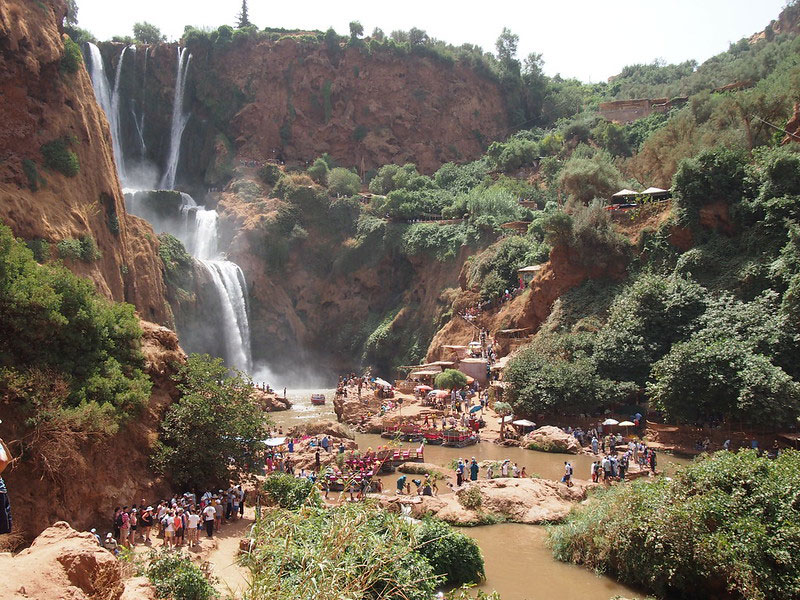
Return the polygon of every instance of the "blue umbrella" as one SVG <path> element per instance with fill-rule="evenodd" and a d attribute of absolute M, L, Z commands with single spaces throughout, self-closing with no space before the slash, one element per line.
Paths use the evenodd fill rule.
<path fill-rule="evenodd" d="M 471 408 L 469 412 L 472 413 L 482 410 L 482 408 L 480 405 L 476 405 Z"/>

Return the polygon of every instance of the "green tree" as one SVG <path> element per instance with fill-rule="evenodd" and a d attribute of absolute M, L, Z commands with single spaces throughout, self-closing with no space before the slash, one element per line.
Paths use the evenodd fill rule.
<path fill-rule="evenodd" d="M 440 389 L 451 389 L 449 390 L 461 389 L 467 385 L 467 376 L 461 371 L 454 369 L 447 369 L 435 376 L 435 386 Z"/>
<path fill-rule="evenodd" d="M 350 35 L 351 39 L 355 40 L 355 39 L 359 38 L 363 35 L 364 31 L 363 27 L 359 21 L 351 21 L 349 24 Z"/>
<path fill-rule="evenodd" d="M 515 71 L 519 73 L 520 66 L 516 58 L 517 51 L 519 40 L 519 36 L 511 32 L 510 28 L 504 27 L 496 42 L 497 56 L 503 66 L 509 71 Z"/>
<path fill-rule="evenodd" d="M 504 439 L 504 433 L 505 417 L 513 414 L 513 408 L 510 403 L 504 402 L 496 402 L 493 408 L 496 413 L 500 418 L 500 439 Z"/>
<path fill-rule="evenodd" d="M 418 551 L 427 561 L 431 566 L 435 575 L 444 575 L 444 585 L 459 585 L 467 583 L 479 583 L 485 576 L 483 558 L 478 544 L 471 538 L 438 519 L 425 518 L 420 525 L 418 533 Z"/>
<path fill-rule="evenodd" d="M 429 43 L 430 39 L 427 33 L 423 30 L 419 29 L 413 26 L 408 33 L 408 42 L 413 46 L 421 45 L 425 45 Z"/>
<path fill-rule="evenodd" d="M 252 397 L 252 383 L 238 371 L 231 374 L 221 359 L 213 359 L 207 355 L 191 355 L 174 378 L 181 397 L 170 406 L 161 424 L 160 434 L 153 457 L 154 467 L 178 486 L 205 489 L 227 484 L 231 480 L 256 471 L 256 453 L 264 447 L 261 441 L 265 436 L 267 423 L 261 409 Z"/>
<path fill-rule="evenodd" d="M 593 198 L 609 199 L 613 193 L 620 189 L 623 179 L 622 175 L 609 156 L 605 153 L 599 153 L 592 158 L 572 157 L 566 162 L 559 177 L 558 183 L 562 190 L 578 201 L 588 204 Z"/>
<path fill-rule="evenodd" d="M 78 14 L 79 8 L 76 0 L 67 0 L 67 9 L 65 17 L 65 24 L 73 28 L 77 26 L 78 20 Z"/>
<path fill-rule="evenodd" d="M 378 27 L 375 27 L 370 37 L 376 40 L 381 41 L 385 40 L 386 37 L 384 31 Z"/>
<path fill-rule="evenodd" d="M 329 172 L 327 180 L 329 193 L 332 195 L 352 196 L 360 192 L 361 185 L 361 181 L 358 175 L 347 169 L 340 167 L 336 167 Z"/>
<path fill-rule="evenodd" d="M 241 29 L 249 26 L 253 24 L 249 20 L 249 14 L 247 0 L 242 0 L 242 4 L 241 9 L 237 17 L 237 28 Z"/>
<path fill-rule="evenodd" d="M 147 22 L 138 22 L 133 25 L 133 36 L 136 41 L 143 44 L 155 44 L 166 41 L 166 36 L 161 33 L 160 29 L 156 26 Z"/>
<path fill-rule="evenodd" d="M 317 158 L 311 166 L 307 170 L 308 175 L 317 183 L 322 185 L 326 185 L 329 172 L 329 166 L 323 158 Z"/>

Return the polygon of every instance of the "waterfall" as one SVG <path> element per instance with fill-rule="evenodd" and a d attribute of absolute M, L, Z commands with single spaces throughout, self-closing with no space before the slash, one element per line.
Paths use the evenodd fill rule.
<path fill-rule="evenodd" d="M 246 286 L 244 276 L 239 266 L 232 262 L 221 260 L 200 260 L 210 275 L 217 290 L 222 308 L 222 331 L 225 345 L 226 361 L 228 365 L 247 372 L 251 371 L 251 364 L 250 333 L 245 292 Z"/>
<path fill-rule="evenodd" d="M 161 181 L 161 189 L 173 189 L 175 182 L 180 155 L 181 138 L 189 117 L 183 113 L 183 107 L 185 83 L 192 54 L 188 54 L 187 49 L 178 49 L 178 61 L 175 88 L 174 92 L 169 151 L 165 171 Z"/>
<path fill-rule="evenodd" d="M 119 177 L 124 183 L 126 179 L 119 113 L 119 86 L 123 61 L 128 47 L 123 48 L 116 68 L 113 91 L 109 89 L 109 82 L 105 70 L 101 53 L 98 47 L 92 43 L 88 43 L 91 60 L 91 67 L 90 74 L 96 97 L 108 120 L 111 132 L 112 142 L 112 147 Z"/>
<path fill-rule="evenodd" d="M 131 99 L 131 109 L 133 120 L 136 130 L 139 143 L 139 147 L 140 159 L 144 160 L 146 156 L 146 145 L 144 137 L 146 98 L 147 73 L 149 50 L 149 46 L 145 46 L 145 50 L 141 94 L 138 104 L 135 99 Z M 133 46 L 131 50 L 135 51 L 137 47 Z M 137 105 L 140 110 L 137 116 Z"/>

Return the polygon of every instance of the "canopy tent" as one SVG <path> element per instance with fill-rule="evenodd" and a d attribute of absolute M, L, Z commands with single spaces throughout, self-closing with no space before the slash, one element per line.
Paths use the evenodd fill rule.
<path fill-rule="evenodd" d="M 267 446 L 274 447 L 283 446 L 286 442 L 287 437 L 277 437 L 271 438 L 264 440 L 264 442 Z"/>
<path fill-rule="evenodd" d="M 612 195 L 612 198 L 618 198 L 635 197 L 640 193 L 629 189 L 623 189 Z"/>
<path fill-rule="evenodd" d="M 619 425 L 619 421 L 616 420 L 612 418 L 607 418 L 602 424 L 602 425 L 607 426 L 612 426 Z"/>
<path fill-rule="evenodd" d="M 520 419 L 512 422 L 513 425 L 515 425 L 523 427 L 534 427 L 537 425 L 536 424 L 526 419 Z"/>
<path fill-rule="evenodd" d="M 667 190 L 655 187 L 650 187 L 640 193 L 642 194 L 640 195 L 650 195 L 665 194 L 670 192 Z"/>
<path fill-rule="evenodd" d="M 433 389 L 429 386 L 425 385 L 419 385 L 415 387 L 415 391 L 426 392 L 431 390 Z"/>
<path fill-rule="evenodd" d="M 375 378 L 375 383 L 383 387 L 392 387 L 392 384 L 391 384 L 383 379 L 379 378 Z"/>

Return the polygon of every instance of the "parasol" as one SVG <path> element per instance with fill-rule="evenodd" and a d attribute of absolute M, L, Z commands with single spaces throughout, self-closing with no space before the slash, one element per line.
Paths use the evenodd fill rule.
<path fill-rule="evenodd" d="M 619 425 L 619 421 L 616 420 L 611 418 L 607 418 L 602 424 L 605 426 L 610 426 Z"/>
<path fill-rule="evenodd" d="M 471 408 L 469 412 L 472 413 L 478 412 L 478 411 L 482 410 L 482 407 L 480 405 L 476 405 Z"/>

